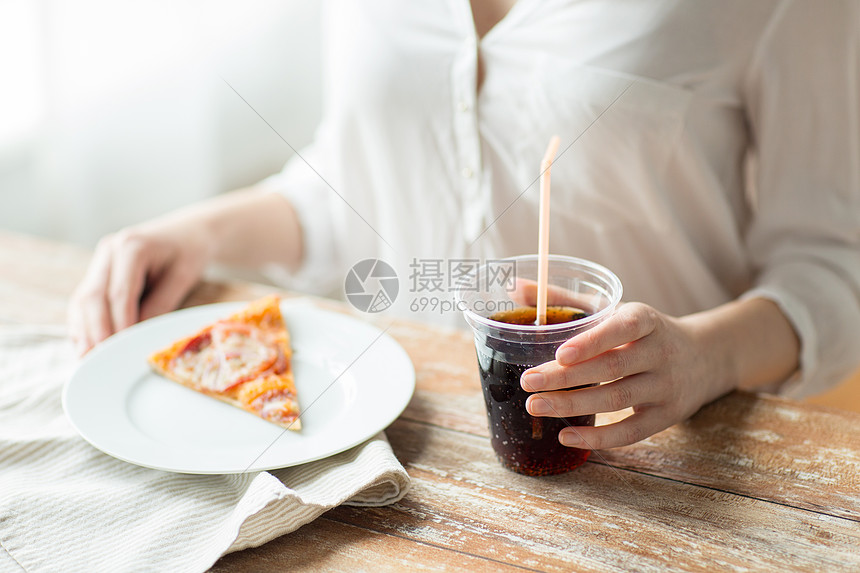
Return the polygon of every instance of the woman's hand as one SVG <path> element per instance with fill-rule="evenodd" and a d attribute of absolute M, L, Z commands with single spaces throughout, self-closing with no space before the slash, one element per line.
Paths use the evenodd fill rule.
<path fill-rule="evenodd" d="M 301 228 L 295 211 L 287 199 L 278 193 L 249 188 L 222 195 L 145 223 L 128 228 L 101 240 L 83 280 L 72 296 L 69 312 L 70 334 L 81 354 L 112 334 L 139 321 L 177 308 L 201 277 L 208 263 L 215 262 L 251 268 L 270 263 L 296 269 L 301 262 L 303 249 Z"/>
<path fill-rule="evenodd" d="M 603 449 L 632 444 L 686 419 L 707 403 L 739 386 L 756 387 L 783 381 L 797 368 L 798 343 L 792 328 L 775 304 L 765 299 L 747 299 L 726 304 L 711 310 L 681 318 L 670 317 L 644 304 L 625 303 L 607 320 L 563 343 L 556 352 L 556 360 L 526 371 L 521 380 L 523 390 L 540 393 L 529 397 L 526 404 L 528 412 L 535 416 L 568 417 L 617 411 L 632 407 L 634 413 L 619 422 L 597 427 L 567 427 L 560 432 L 559 439 L 563 445 L 588 449 Z M 602 384 L 585 388 L 565 389 L 595 383 Z"/>
<path fill-rule="evenodd" d="M 70 333 L 79 353 L 83 354 L 96 344 L 112 334 L 137 322 L 176 309 L 200 278 L 212 255 L 203 226 L 191 217 L 173 216 L 131 227 L 105 237 L 99 242 L 84 278 L 73 294 L 69 310 Z"/>

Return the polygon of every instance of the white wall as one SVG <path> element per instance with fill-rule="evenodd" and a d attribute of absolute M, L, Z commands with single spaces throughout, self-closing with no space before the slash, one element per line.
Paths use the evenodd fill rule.
<path fill-rule="evenodd" d="M 296 148 L 309 142 L 319 117 L 319 7 L 313 2 L 271 0 L 155 2 L 4 0 L 0 3 L 0 227 L 90 245 L 105 233 L 216 193 L 252 183 L 280 169 L 291 153 L 288 147 L 222 80 L 226 80 Z"/>

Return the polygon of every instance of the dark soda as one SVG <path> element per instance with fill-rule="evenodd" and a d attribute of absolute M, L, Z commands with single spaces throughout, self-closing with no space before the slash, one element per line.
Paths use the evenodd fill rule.
<path fill-rule="evenodd" d="M 533 417 L 526 412 L 525 402 L 530 394 L 520 387 L 520 376 L 528 369 L 552 360 L 559 344 L 541 344 L 538 333 L 535 343 L 511 342 L 487 337 L 484 344 L 476 347 L 493 448 L 502 464 L 513 471 L 530 476 L 552 475 L 567 472 L 587 461 L 590 451 L 562 446 L 558 440 L 559 431 L 568 426 L 594 426 L 594 415 L 563 418 L 547 417 Z M 490 316 L 491 320 L 511 324 L 526 325 L 535 323 L 536 311 L 535 307 L 519 307 L 512 310 L 503 311 Z M 588 314 L 574 307 L 548 307 L 547 312 L 547 324 L 558 324 L 584 318 Z"/>

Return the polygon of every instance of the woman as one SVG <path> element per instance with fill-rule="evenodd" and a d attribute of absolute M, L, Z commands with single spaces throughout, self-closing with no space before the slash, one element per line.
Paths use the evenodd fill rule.
<path fill-rule="evenodd" d="M 633 407 L 634 415 L 607 427 L 563 429 L 559 439 L 566 445 L 599 449 L 634 443 L 688 417 L 704 404 L 735 388 L 764 389 L 798 397 L 837 383 L 856 366 L 860 348 L 860 11 L 852 0 L 763 0 L 535 1 L 482 0 L 412 3 L 379 0 L 365 3 L 331 2 L 324 10 L 324 117 L 313 145 L 291 160 L 283 172 L 261 184 L 123 231 L 102 241 L 71 306 L 71 330 L 83 349 L 138 320 L 176 308 L 210 261 L 287 268 L 293 285 L 323 288 L 342 280 L 348 267 L 362 258 L 383 257 L 402 269 L 412 260 L 491 259 L 535 251 L 538 195 L 533 185 L 546 143 L 557 132 L 563 140 L 553 171 L 552 252 L 596 260 L 619 274 L 628 300 L 611 319 L 562 345 L 553 361 L 524 374 L 522 387 L 540 393 L 527 403 L 533 415 L 575 416 Z M 560 388 L 612 380 L 610 384 L 569 391 Z"/>

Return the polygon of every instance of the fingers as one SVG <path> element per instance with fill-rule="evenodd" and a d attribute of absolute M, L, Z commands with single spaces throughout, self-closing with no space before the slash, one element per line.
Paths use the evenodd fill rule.
<path fill-rule="evenodd" d="M 575 336 L 560 346 L 556 353 L 556 361 L 564 367 L 588 360 L 617 347 L 643 338 L 655 330 L 659 322 L 658 315 L 651 307 L 638 303 L 628 303 L 623 305 L 609 318 L 590 329 Z"/>
<path fill-rule="evenodd" d="M 113 333 L 109 312 L 104 298 L 93 295 L 83 295 L 73 302 L 69 310 L 69 332 L 78 354 L 82 355 L 89 351 L 93 346 Z"/>
<path fill-rule="evenodd" d="M 569 427 L 562 429 L 559 433 L 559 442 L 566 446 L 594 450 L 598 450 L 630 445 L 646 438 L 669 427 L 674 421 L 667 419 L 661 409 L 655 407 L 638 410 L 630 416 L 618 422 L 602 426 L 589 427 L 583 426 Z"/>
<path fill-rule="evenodd" d="M 113 330 L 109 307 L 104 293 L 105 293 L 110 276 L 110 249 L 107 238 L 99 243 L 84 278 L 72 296 L 69 309 L 69 332 L 79 354 L 83 354 L 99 342 L 112 334 Z"/>
<path fill-rule="evenodd" d="M 573 390 L 549 392 L 543 392 L 531 395 L 526 402 L 526 409 L 532 416 L 571 417 L 607 412 L 613 412 L 634 406 L 644 406 L 656 401 L 655 397 L 660 395 L 661 383 L 657 377 L 646 373 L 627 377 L 607 384 Z"/>
<path fill-rule="evenodd" d="M 137 322 L 141 295 L 145 284 L 145 273 L 149 263 L 146 259 L 147 252 L 141 241 L 127 234 L 120 233 L 111 244 L 111 266 L 107 292 L 111 319 L 114 332 L 121 330 Z"/>
<path fill-rule="evenodd" d="M 144 288 L 148 269 L 156 264 L 151 248 L 147 248 L 144 241 L 125 231 L 107 236 L 99 242 L 84 278 L 72 297 L 69 310 L 70 333 L 78 352 L 82 354 L 114 333 L 137 322 L 141 294 Z"/>
<path fill-rule="evenodd" d="M 199 279 L 202 271 L 196 264 L 190 262 L 186 264 L 175 264 L 167 269 L 162 276 L 156 279 L 141 303 L 140 310 L 140 321 L 177 309 Z"/>
<path fill-rule="evenodd" d="M 650 344 L 647 339 L 615 348 L 587 361 L 564 367 L 557 361 L 549 362 L 525 371 L 521 379 L 521 387 L 528 392 L 542 392 L 554 390 L 574 388 L 586 385 L 612 381 L 624 377 L 647 371 L 657 364 L 657 353 L 652 351 Z"/>
<path fill-rule="evenodd" d="M 524 390 L 531 392 L 541 392 L 610 381 L 646 371 L 656 366 L 662 354 L 657 347 L 656 337 L 649 337 L 658 325 L 654 310 L 644 305 L 629 304 L 624 306 L 613 316 L 589 330 L 577 335 L 562 345 L 556 353 L 556 360 L 528 369 L 522 376 L 521 385 Z"/>

